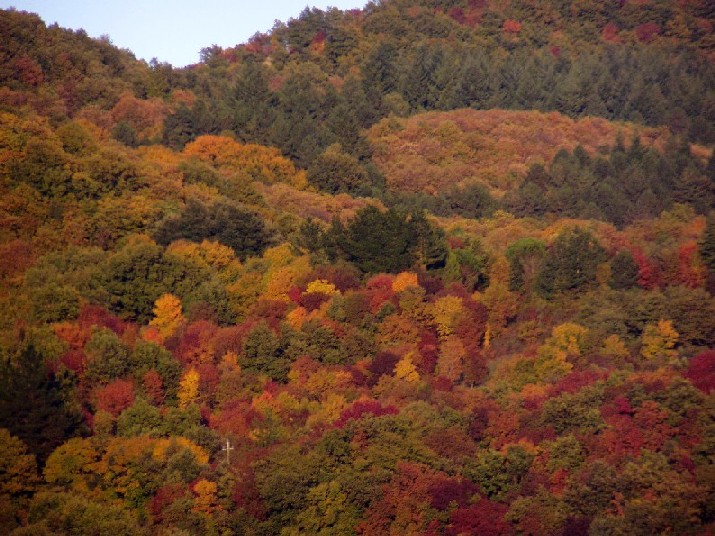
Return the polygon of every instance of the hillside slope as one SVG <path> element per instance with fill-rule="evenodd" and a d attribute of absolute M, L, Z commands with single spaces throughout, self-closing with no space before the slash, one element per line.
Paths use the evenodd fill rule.
<path fill-rule="evenodd" d="M 0 533 L 12 535 L 346 535 L 504 536 L 709 535 L 715 533 L 715 168 L 710 146 L 715 141 L 710 24 L 713 14 L 706 0 L 588 1 L 385 0 L 351 12 L 311 10 L 234 50 L 206 49 L 203 63 L 187 70 L 139 62 L 109 43 L 43 24 L 37 17 L 12 11 L 0 13 L 0 422 Z"/>
<path fill-rule="evenodd" d="M 573 119 L 556 112 L 546 113 L 534 111 L 480 110 L 465 109 L 446 112 L 430 112 L 403 119 L 394 118 L 384 119 L 369 130 L 368 137 L 373 149 L 373 159 L 385 177 L 388 188 L 402 191 L 436 193 L 457 185 L 474 182 L 482 183 L 498 195 L 519 185 L 531 165 L 538 163 L 549 164 L 560 149 L 571 151 L 579 145 L 592 154 L 614 145 L 618 135 L 630 142 L 634 134 L 638 133 L 645 147 L 653 146 L 662 149 L 671 134 L 664 128 L 657 129 L 638 127 L 632 124 L 611 122 L 598 118 Z"/>

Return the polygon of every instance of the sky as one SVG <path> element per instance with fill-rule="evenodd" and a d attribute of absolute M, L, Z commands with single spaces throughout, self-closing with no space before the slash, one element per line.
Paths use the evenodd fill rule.
<path fill-rule="evenodd" d="M 330 6 L 342 9 L 362 8 L 368 0 L 118 0 L 0 0 L 0 8 L 14 7 L 18 10 L 37 13 L 48 25 L 55 23 L 64 28 L 83 29 L 92 37 L 108 36 L 115 46 L 131 50 L 137 58 L 149 61 L 153 58 L 179 67 L 198 62 L 200 49 L 216 44 L 224 48 L 246 42 L 253 34 L 270 30 L 276 20 L 285 21 L 296 17 L 307 6 L 325 9 Z"/>

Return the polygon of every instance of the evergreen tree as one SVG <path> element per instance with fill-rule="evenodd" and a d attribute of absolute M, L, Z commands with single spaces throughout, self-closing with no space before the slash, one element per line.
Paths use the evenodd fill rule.
<path fill-rule="evenodd" d="M 706 221 L 706 227 L 699 243 L 700 256 L 708 271 L 706 284 L 708 291 L 715 296 L 715 212 L 711 212 Z"/>
<path fill-rule="evenodd" d="M 194 118 L 191 110 L 186 105 L 181 104 L 175 113 L 167 116 L 164 120 L 164 124 L 162 142 L 173 149 L 181 149 L 188 143 L 194 139 L 197 135 Z"/>
<path fill-rule="evenodd" d="M 267 142 L 267 133 L 274 117 L 274 112 L 272 107 L 274 96 L 269 88 L 266 70 L 262 64 L 250 58 L 239 71 L 236 84 L 234 88 L 234 97 L 235 101 L 233 129 L 239 139 L 245 142 L 263 143 Z"/>
<path fill-rule="evenodd" d="M 346 192 L 351 193 L 361 193 L 366 189 L 367 175 L 365 171 L 360 165 L 357 159 L 343 152 L 340 145 L 330 145 L 321 155 L 316 158 L 308 169 L 308 182 L 321 190 L 334 194 Z"/>
<path fill-rule="evenodd" d="M 238 204 L 225 201 L 217 201 L 209 207 L 197 200 L 189 200 L 185 209 L 178 218 L 166 220 L 157 231 L 155 235 L 157 241 L 161 244 L 166 245 L 181 238 L 200 243 L 203 239 L 216 240 L 227 246 L 231 247 L 239 258 L 244 259 L 250 255 L 260 255 L 270 242 L 271 236 L 260 217 Z"/>
<path fill-rule="evenodd" d="M 559 235 L 547 252 L 542 269 L 535 282 L 537 291 L 544 297 L 549 298 L 556 293 L 579 289 L 594 284 L 597 266 L 605 260 L 605 251 L 595 238 L 587 231 L 576 227 Z"/>
<path fill-rule="evenodd" d="M 20 438 L 38 458 L 40 467 L 54 449 L 69 438 L 82 433 L 84 429 L 82 414 L 70 404 L 71 395 L 63 389 L 62 379 L 46 369 L 43 357 L 40 352 L 32 343 L 28 343 L 13 360 L 5 359 L 0 363 L 0 428 L 7 428 L 14 435 Z"/>
<path fill-rule="evenodd" d="M 702 260 L 710 272 L 715 272 L 715 213 L 711 213 L 706 220 L 706 226 L 700 241 L 700 255 Z"/>
<path fill-rule="evenodd" d="M 531 238 L 525 238 L 517 241 L 509 246 L 506 251 L 506 256 L 509 263 L 509 290 L 516 291 L 529 290 L 537 274 L 545 254 L 545 245 L 541 241 Z"/>
<path fill-rule="evenodd" d="M 624 290 L 635 287 L 638 282 L 639 268 L 632 255 L 629 251 L 625 250 L 617 253 L 611 262 L 611 275 L 610 286 L 617 290 Z"/>
<path fill-rule="evenodd" d="M 446 256 L 446 251 L 441 235 L 426 219 L 422 213 L 410 214 L 393 208 L 384 212 L 373 206 L 368 206 L 358 212 L 355 218 L 345 226 L 335 220 L 327 236 L 328 244 L 335 248 L 335 253 L 352 263 L 363 272 L 372 273 L 386 272 L 395 273 L 409 269 L 418 261 L 429 267 L 436 267 L 442 264 Z"/>
<path fill-rule="evenodd" d="M 283 382 L 287 381 L 290 362 L 288 358 L 284 356 L 284 348 L 280 339 L 264 321 L 258 324 L 247 336 L 243 345 L 243 354 L 239 361 L 243 369 L 256 373 L 265 374 L 274 380 Z"/>

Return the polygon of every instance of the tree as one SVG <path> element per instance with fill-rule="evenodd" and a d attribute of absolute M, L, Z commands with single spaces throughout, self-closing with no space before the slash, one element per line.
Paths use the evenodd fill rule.
<path fill-rule="evenodd" d="M 118 141 L 130 147 L 137 147 L 139 144 L 139 139 L 135 128 L 129 121 L 118 121 L 112 130 L 112 137 Z"/>
<path fill-rule="evenodd" d="M 139 521 L 137 512 L 112 502 L 101 502 L 71 493 L 63 492 L 43 492 L 36 495 L 31 505 L 31 513 L 28 520 L 28 525 L 22 528 L 20 534 L 43 534 L 89 536 L 95 534 L 111 534 L 117 536 L 144 536 L 149 534 Z"/>
<path fill-rule="evenodd" d="M 35 456 L 27 452 L 27 446 L 19 439 L 11 435 L 7 429 L 0 427 L 0 531 L 9 534 L 17 525 L 24 515 L 28 500 L 35 491 L 39 482 Z"/>
<path fill-rule="evenodd" d="M 455 329 L 464 316 L 465 311 L 462 298 L 452 295 L 448 295 L 439 298 L 435 301 L 432 307 L 432 314 L 438 334 L 444 338 L 453 334 Z"/>
<path fill-rule="evenodd" d="M 699 250 L 700 256 L 708 271 L 708 290 L 715 295 L 715 213 L 711 213 L 706 220 L 706 226 L 699 243 Z M 715 167 L 715 155 L 710 158 L 710 167 Z"/>
<path fill-rule="evenodd" d="M 533 455 L 519 445 L 509 445 L 504 453 L 493 450 L 480 451 L 471 466 L 466 469 L 467 474 L 478 484 L 483 492 L 491 499 L 502 499 L 512 489 L 516 488 L 528 472 L 533 460 Z"/>
<path fill-rule="evenodd" d="M 27 452 L 27 446 L 19 439 L 11 435 L 7 429 L 0 427 L 0 451 L 4 454 L 0 459 L 0 495 L 9 495 L 10 497 L 29 496 L 34 490 L 38 480 L 37 473 L 37 466 L 35 457 Z"/>
<path fill-rule="evenodd" d="M 308 169 L 308 182 L 319 189 L 333 194 L 344 193 L 358 194 L 363 193 L 369 193 L 367 174 L 357 159 L 343 152 L 340 145 L 332 145 L 316 158 Z"/>
<path fill-rule="evenodd" d="M 153 312 L 155 316 L 150 325 L 155 327 L 163 339 L 169 338 L 184 322 L 184 318 L 182 314 L 181 301 L 171 294 L 164 294 L 156 300 Z"/>
<path fill-rule="evenodd" d="M 463 343 L 460 338 L 453 336 L 446 336 L 440 346 L 440 350 L 436 368 L 436 373 L 448 379 L 453 382 L 460 380 L 464 372 L 464 367 L 467 356 Z"/>
<path fill-rule="evenodd" d="M 449 536 L 458 536 L 464 534 L 478 534 L 486 536 L 508 536 L 514 533 L 512 528 L 508 522 L 503 519 L 507 511 L 507 506 L 501 503 L 492 501 L 482 496 L 477 502 L 470 506 L 459 508 L 451 512 L 450 519 L 451 522 L 445 533 Z"/>
<path fill-rule="evenodd" d="M 123 410 L 132 405 L 135 397 L 132 383 L 125 380 L 116 380 L 103 387 L 99 388 L 96 392 L 97 409 L 101 411 L 106 411 L 116 418 Z"/>
<path fill-rule="evenodd" d="M 373 273 L 386 272 L 397 273 L 411 268 L 417 260 L 417 249 L 420 239 L 409 215 L 393 209 L 384 212 L 373 206 L 368 206 L 358 212 L 355 218 L 345 227 L 335 221 L 329 234 L 341 254 L 363 272 Z"/>
<path fill-rule="evenodd" d="M 395 377 L 408 383 L 415 383 L 420 381 L 420 377 L 417 371 L 410 354 L 406 354 L 397 364 L 395 367 Z"/>
<path fill-rule="evenodd" d="M 445 196 L 452 213 L 463 217 L 476 219 L 490 217 L 498 207 L 498 203 L 492 196 L 488 189 L 480 183 L 470 183 L 462 187 L 456 186 L 449 190 Z"/>
<path fill-rule="evenodd" d="M 465 288 L 471 291 L 485 288 L 489 282 L 488 272 L 490 259 L 478 239 L 471 239 L 465 247 L 456 247 L 448 253 L 444 267 L 443 278 L 448 282 L 454 282 L 462 284 Z"/>
<path fill-rule="evenodd" d="M 286 381 L 290 362 L 284 354 L 280 339 L 264 320 L 254 327 L 246 337 L 243 346 L 243 352 L 238 361 L 244 370 L 261 374 L 265 374 L 277 381 Z"/>
<path fill-rule="evenodd" d="M 395 278 L 392 284 L 392 290 L 397 293 L 405 291 L 409 289 L 419 288 L 418 277 L 416 273 L 410 272 L 400 272 Z"/>
<path fill-rule="evenodd" d="M 281 531 L 281 536 L 297 536 L 301 534 L 313 534 L 323 536 L 339 536 L 347 534 L 354 534 L 354 529 L 359 519 L 357 507 L 349 502 L 348 495 L 342 490 L 339 481 L 331 481 L 319 484 L 308 491 L 306 508 L 296 515 L 296 524 Z"/>
<path fill-rule="evenodd" d="M 300 187 L 306 186 L 304 173 L 298 172 L 290 161 L 281 155 L 279 149 L 252 144 L 242 144 L 229 137 L 221 136 L 201 136 L 194 141 L 187 145 L 183 152 L 187 156 L 197 158 L 201 161 L 207 162 L 225 175 L 229 175 L 228 183 L 244 183 L 248 180 L 258 180 L 269 183 L 284 182 Z M 234 188 L 242 186 L 242 184 L 234 184 Z"/>
<path fill-rule="evenodd" d="M 183 376 L 179 384 L 178 399 L 180 408 L 187 408 L 190 404 L 198 403 L 199 393 L 199 387 L 200 377 L 198 371 L 192 367 Z"/>
<path fill-rule="evenodd" d="M 217 493 L 218 487 L 217 483 L 202 478 L 192 486 L 195 494 L 193 511 L 199 513 L 207 515 L 212 515 L 221 510 L 218 500 Z"/>
<path fill-rule="evenodd" d="M 200 242 L 204 240 L 215 240 L 233 249 L 238 257 L 243 260 L 250 255 L 259 256 L 271 242 L 271 234 L 265 226 L 260 216 L 246 209 L 239 204 L 227 201 L 217 201 L 208 207 L 198 200 L 190 199 L 179 217 L 166 220 L 162 223 L 155 235 L 158 242 L 165 245 L 182 238 L 196 242 Z"/>
<path fill-rule="evenodd" d="M 639 278 L 639 267 L 631 253 L 627 249 L 617 253 L 611 261 L 611 279 L 609 283 L 611 287 L 617 290 L 625 290 L 637 286 Z"/>
<path fill-rule="evenodd" d="M 130 365 L 129 356 L 129 351 L 119 338 L 115 332 L 106 328 L 94 331 L 90 339 L 85 345 L 84 350 L 88 357 L 87 377 L 93 381 L 105 384 L 122 377 L 128 373 Z"/>
<path fill-rule="evenodd" d="M 135 319 L 141 322 L 146 322 L 150 319 L 154 302 L 163 294 L 171 290 L 172 282 L 167 272 L 166 267 L 162 254 L 162 249 L 150 241 L 143 240 L 130 243 L 110 256 L 104 264 L 102 273 L 100 277 L 103 287 L 106 292 L 108 305 L 111 310 L 125 318 Z"/>
<path fill-rule="evenodd" d="M 552 298 L 556 293 L 577 290 L 586 286 L 593 286 L 596 281 L 596 270 L 598 265 L 605 260 L 605 251 L 594 237 L 588 231 L 578 228 L 574 228 L 559 235 L 548 250 L 541 270 L 536 280 L 536 289 L 543 297 Z"/>
<path fill-rule="evenodd" d="M 603 425 L 603 419 L 598 408 L 604 396 L 597 388 L 587 387 L 574 394 L 565 393 L 547 400 L 544 404 L 542 414 L 542 421 L 544 426 L 552 426 L 558 435 L 566 431 L 574 429 L 589 430 L 599 430 Z"/>
<path fill-rule="evenodd" d="M 29 342 L 11 361 L 7 358 L 0 362 L 0 428 L 6 428 L 14 435 L 21 439 L 38 458 L 38 462 L 42 464 L 50 453 L 67 438 L 82 433 L 84 429 L 82 415 L 71 404 L 71 393 L 65 391 L 61 379 L 47 369 L 41 354 L 33 344 Z"/>
<path fill-rule="evenodd" d="M 552 331 L 552 336 L 538 350 L 538 357 L 534 365 L 535 374 L 543 381 L 552 381 L 563 376 L 572 370 L 573 364 L 567 361 L 567 358 L 580 356 L 586 346 L 588 330 L 580 325 L 570 323 L 566 323 L 555 327 Z"/>
<path fill-rule="evenodd" d="M 272 93 L 269 87 L 269 75 L 265 65 L 261 62 L 249 57 L 238 71 L 234 93 L 236 101 L 234 116 L 234 124 L 233 129 L 241 140 L 261 143 L 265 141 L 265 137 L 275 113 L 271 106 Z"/>
<path fill-rule="evenodd" d="M 162 379 L 158 372 L 154 369 L 150 369 L 142 376 L 142 384 L 143 390 L 150 402 L 156 405 L 161 405 L 165 399 L 165 392 Z"/>
<path fill-rule="evenodd" d="M 647 324 L 642 335 L 642 340 L 641 355 L 647 360 L 661 359 L 669 362 L 677 358 L 678 352 L 674 349 L 680 336 L 673 326 L 671 320 L 661 320 L 654 324 Z"/>
<path fill-rule="evenodd" d="M 142 435 L 157 437 L 163 435 L 166 430 L 166 424 L 161 414 L 159 409 L 151 405 L 144 398 L 137 398 L 133 405 L 123 411 L 117 420 L 117 435 L 127 437 L 132 437 Z"/>
<path fill-rule="evenodd" d="M 155 373 L 159 378 L 162 391 L 168 400 L 174 400 L 176 395 L 180 379 L 182 375 L 182 370 L 181 365 L 174 356 L 164 348 L 152 342 L 138 341 L 135 345 L 130 357 L 131 368 L 134 375 L 137 380 L 144 380 L 146 385 L 146 379 L 148 374 Z M 156 386 L 156 380 L 152 383 Z"/>
<path fill-rule="evenodd" d="M 72 192 L 72 175 L 69 168 L 67 155 L 56 140 L 33 137 L 26 143 L 22 159 L 13 163 L 13 176 L 15 180 L 27 183 L 44 195 L 62 197 Z"/>
<path fill-rule="evenodd" d="M 509 289 L 515 291 L 530 290 L 545 255 L 546 248 L 543 242 L 532 238 L 525 238 L 517 241 L 509 246 L 506 251 L 506 256 L 509 262 Z"/>
<path fill-rule="evenodd" d="M 688 370 L 686 375 L 695 386 L 707 394 L 715 390 L 715 350 L 708 350 L 698 354 L 690 360 Z"/>
<path fill-rule="evenodd" d="M 162 136 L 162 142 L 173 149 L 181 149 L 185 145 L 196 137 L 198 131 L 192 110 L 183 103 L 181 103 L 176 111 L 165 118 Z"/>

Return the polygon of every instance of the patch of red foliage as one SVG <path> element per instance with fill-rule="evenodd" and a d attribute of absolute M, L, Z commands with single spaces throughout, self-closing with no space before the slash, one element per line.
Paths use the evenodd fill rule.
<path fill-rule="evenodd" d="M 609 21 L 604 27 L 601 33 L 601 36 L 604 41 L 614 43 L 621 43 L 622 41 L 619 35 L 619 28 L 613 23 Z"/>
<path fill-rule="evenodd" d="M 690 360 L 689 366 L 687 371 L 686 376 L 693 384 L 694 386 L 707 394 L 711 393 L 715 387 L 715 350 L 708 350 L 699 354 Z"/>
<path fill-rule="evenodd" d="M 640 42 L 644 42 L 648 43 L 654 40 L 660 33 L 661 29 L 659 25 L 653 22 L 649 22 L 640 25 L 636 27 L 634 31 L 637 38 Z"/>
<path fill-rule="evenodd" d="M 481 498 L 478 502 L 467 508 L 460 508 L 451 513 L 450 520 L 451 522 L 444 533 L 449 536 L 456 536 L 462 534 L 478 534 L 484 536 L 506 536 L 514 534 L 513 530 L 510 524 L 504 520 L 504 516 L 509 508 L 505 505 L 491 501 L 485 498 Z"/>
<path fill-rule="evenodd" d="M 351 420 L 358 420 L 367 415 L 378 417 L 384 415 L 395 415 L 399 413 L 398 409 L 394 405 L 384 406 L 379 402 L 374 400 L 357 400 L 348 408 L 343 411 L 334 425 L 338 428 L 342 428 Z"/>
<path fill-rule="evenodd" d="M 522 30 L 523 24 L 518 21 L 511 19 L 507 19 L 503 24 L 503 32 L 510 34 L 518 34 Z"/>

